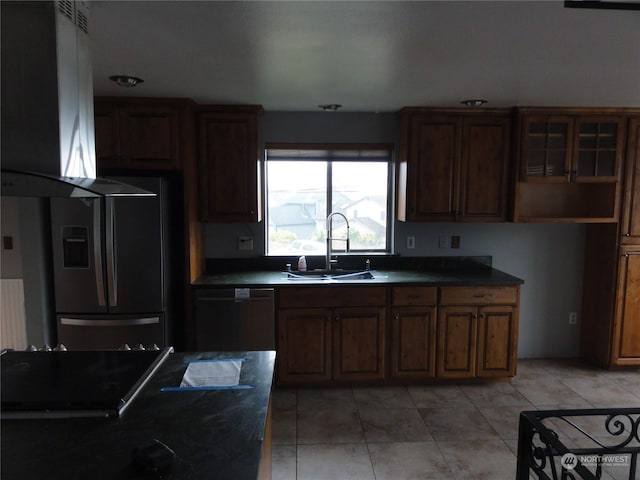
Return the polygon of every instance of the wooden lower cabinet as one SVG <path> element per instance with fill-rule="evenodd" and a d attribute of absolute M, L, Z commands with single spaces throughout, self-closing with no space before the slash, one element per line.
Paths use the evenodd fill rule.
<path fill-rule="evenodd" d="M 382 380 L 385 376 L 385 364 L 384 359 L 385 347 L 384 343 L 385 317 L 385 309 L 374 307 L 345 307 L 334 311 L 333 318 L 333 380 L 340 381 L 353 381 Z"/>
<path fill-rule="evenodd" d="M 417 287 L 374 287 L 370 288 L 336 287 L 325 288 L 303 287 L 283 289 L 279 292 L 277 364 L 278 384 L 283 385 L 366 383 L 415 383 L 451 379 L 489 378 L 514 376 L 516 371 L 519 287 Z M 440 302 L 447 301 L 449 305 L 438 305 L 438 297 Z M 389 311 L 389 325 L 385 318 Z"/>
<path fill-rule="evenodd" d="M 400 380 L 419 380 L 435 378 L 436 372 L 436 318 L 437 287 L 393 287 L 392 292 L 392 297 L 390 349 L 390 378 Z"/>
<path fill-rule="evenodd" d="M 383 380 L 385 376 L 385 333 L 386 327 L 385 288 L 346 289 L 306 288 L 284 289 L 279 293 L 278 328 L 278 354 L 277 363 L 278 383 L 283 384 L 320 384 L 332 382 L 358 382 Z M 301 304 L 322 305 L 322 308 L 297 308 Z M 360 302 L 369 305 L 356 305 Z"/>
<path fill-rule="evenodd" d="M 614 325 L 612 361 L 613 365 L 640 365 L 640 248 L 628 247 L 622 247 L 619 263 L 618 276 L 617 304 Z"/>
<path fill-rule="evenodd" d="M 331 366 L 332 332 L 331 311 L 327 309 L 310 308 L 304 309 L 281 310 L 278 314 L 278 341 L 277 369 L 279 381 L 283 383 L 320 383 L 330 381 L 332 376 Z"/>
<path fill-rule="evenodd" d="M 460 305 L 447 305 L 439 307 L 437 353 L 437 377 L 442 378 L 505 377 L 515 375 L 517 358 L 518 310 L 519 287 L 442 287 L 441 292 L 441 301 Z M 491 304 L 497 299 L 504 305 Z"/>
<path fill-rule="evenodd" d="M 476 307 L 456 306 L 441 307 L 438 322 L 438 340 L 437 344 L 438 358 L 437 375 L 441 378 L 468 378 L 474 376 L 476 355 L 477 321 L 477 311 Z"/>
<path fill-rule="evenodd" d="M 640 365 L 640 245 L 618 245 L 619 238 L 616 225 L 590 225 L 587 229 L 585 248 L 585 260 L 581 328 L 581 352 L 584 357 L 594 363 L 605 368 L 611 368 Z"/>
<path fill-rule="evenodd" d="M 489 307 L 480 307 L 479 312 L 478 327 L 476 377 L 502 377 L 515 375 L 517 358 L 517 331 L 518 325 L 516 308 L 511 306 L 493 306 Z"/>

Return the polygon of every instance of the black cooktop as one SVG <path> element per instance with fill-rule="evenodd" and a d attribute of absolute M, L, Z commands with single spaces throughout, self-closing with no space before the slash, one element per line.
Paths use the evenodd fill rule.
<path fill-rule="evenodd" d="M 7 351 L 0 356 L 1 374 L 1 418 L 92 417 L 120 416 L 172 350 L 168 348 L 160 351 L 102 351 L 26 352 Z"/>

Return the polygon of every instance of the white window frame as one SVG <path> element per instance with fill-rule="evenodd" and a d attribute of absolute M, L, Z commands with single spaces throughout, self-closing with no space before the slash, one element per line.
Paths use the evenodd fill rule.
<path fill-rule="evenodd" d="M 265 255 L 270 256 L 279 256 L 269 253 L 269 226 L 268 163 L 275 160 L 273 152 L 276 152 L 275 161 L 281 160 L 322 161 L 328 161 L 326 184 L 326 208 L 325 217 L 329 215 L 332 202 L 332 164 L 336 162 L 347 161 L 353 162 L 359 159 L 363 161 L 377 161 L 387 163 L 387 195 L 386 204 L 387 212 L 385 248 L 379 249 L 351 249 L 350 253 L 361 254 L 371 253 L 378 254 L 391 254 L 393 249 L 393 239 L 395 219 L 395 176 L 394 143 L 343 144 L 336 143 L 267 143 L 265 147 L 264 162 L 265 173 L 263 177 L 264 181 L 265 217 L 264 227 L 265 243 Z M 387 152 L 384 157 L 379 153 L 380 157 L 372 158 L 372 152 Z M 313 152 L 321 152 L 325 156 L 312 158 Z"/>

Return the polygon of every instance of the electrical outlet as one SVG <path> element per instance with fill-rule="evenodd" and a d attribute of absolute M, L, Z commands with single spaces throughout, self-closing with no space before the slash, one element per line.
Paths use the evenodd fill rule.
<path fill-rule="evenodd" d="M 449 237 L 447 236 L 440 236 L 439 239 L 439 248 L 449 248 Z"/>
<path fill-rule="evenodd" d="M 455 235 L 451 237 L 451 248 L 454 249 L 459 249 L 460 247 L 460 237 L 459 235 Z"/>
<path fill-rule="evenodd" d="M 238 249 L 241 250 L 246 250 L 250 251 L 253 250 L 253 237 L 247 236 L 241 236 L 239 237 L 238 238 Z"/>
<path fill-rule="evenodd" d="M 415 236 L 407 236 L 406 241 L 406 248 L 409 249 L 415 249 Z"/>
<path fill-rule="evenodd" d="M 573 325 L 577 324 L 577 320 L 578 316 L 577 312 L 570 312 L 569 315 L 569 324 Z"/>

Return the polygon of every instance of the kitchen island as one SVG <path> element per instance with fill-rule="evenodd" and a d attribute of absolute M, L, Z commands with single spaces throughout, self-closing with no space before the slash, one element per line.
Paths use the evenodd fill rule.
<path fill-rule="evenodd" d="M 276 352 L 224 352 L 174 353 L 169 356 L 120 418 L 36 419 L 2 419 L 1 465 L 2 479 L 125 479 L 148 478 L 247 480 L 270 478 L 270 397 Z M 238 389 L 160 391 L 164 388 L 179 386 L 189 361 L 203 360 L 244 357 L 239 383 L 251 388 Z M 172 475 L 161 477 L 143 476 L 132 466 L 132 450 L 156 438 L 174 451 L 176 455 Z"/>

